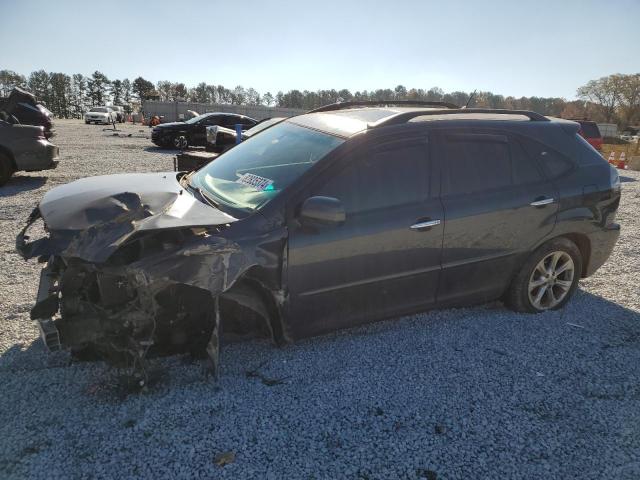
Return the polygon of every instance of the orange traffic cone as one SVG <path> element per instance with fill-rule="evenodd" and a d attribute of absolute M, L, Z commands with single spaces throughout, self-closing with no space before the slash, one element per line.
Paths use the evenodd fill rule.
<path fill-rule="evenodd" d="M 616 167 L 622 169 L 626 169 L 626 156 L 625 152 L 621 152 L 620 156 L 617 163 Z"/>

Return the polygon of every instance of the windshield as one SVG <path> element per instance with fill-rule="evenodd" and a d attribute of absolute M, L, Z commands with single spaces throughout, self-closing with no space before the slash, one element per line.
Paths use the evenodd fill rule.
<path fill-rule="evenodd" d="M 257 125 L 247 130 L 245 133 L 246 136 L 251 136 L 275 124 L 285 120 L 285 118 L 271 118 L 261 122 Z"/>
<path fill-rule="evenodd" d="M 286 122 L 274 126 L 236 146 L 207 165 L 194 174 L 190 183 L 206 191 L 216 200 L 232 207 L 247 210 L 254 210 L 276 196 L 305 172 L 315 163 L 341 144 L 345 140 L 334 136 L 305 128 Z"/>
<path fill-rule="evenodd" d="M 108 109 L 106 108 L 93 108 L 89 111 L 92 112 L 97 112 L 104 113 L 108 112 Z"/>

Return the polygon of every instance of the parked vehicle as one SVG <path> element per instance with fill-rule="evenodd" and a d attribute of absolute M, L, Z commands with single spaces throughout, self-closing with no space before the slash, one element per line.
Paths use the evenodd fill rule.
<path fill-rule="evenodd" d="M 164 148 L 177 148 L 182 149 L 192 146 L 206 146 L 206 127 L 216 125 L 231 128 L 235 128 L 235 124 L 241 123 L 247 130 L 257 124 L 257 121 L 249 117 L 237 114 L 213 112 L 201 115 L 183 122 L 175 122 L 159 124 L 153 128 L 151 138 L 153 143 Z"/>
<path fill-rule="evenodd" d="M 288 119 L 246 140 L 197 171 L 115 175 L 81 179 L 48 191 L 16 239 L 19 252 L 26 258 L 50 258 L 41 276 L 38 300 L 31 312 L 49 348 L 89 349 L 110 360 L 140 361 L 144 354 L 206 349 L 217 366 L 219 331 L 264 334 L 281 343 L 345 327 L 429 309 L 502 299 L 513 311 L 535 313 L 562 308 L 571 299 L 580 279 L 592 275 L 608 258 L 620 233 L 615 218 L 620 199 L 620 180 L 616 171 L 579 134 L 580 126 L 576 122 L 552 119 L 528 111 L 455 108 L 438 102 L 344 102 Z M 48 235 L 26 243 L 29 227 L 42 217 Z"/>
<path fill-rule="evenodd" d="M 55 133 L 52 122 L 53 114 L 45 107 L 37 102 L 35 96 L 29 92 L 20 88 L 16 87 L 11 92 L 9 96 L 5 98 L 0 98 L 0 110 L 11 116 L 15 117 L 22 125 L 43 126 L 46 138 L 52 137 Z"/>
<path fill-rule="evenodd" d="M 207 148 L 212 151 L 223 151 L 231 147 L 236 144 L 237 133 L 235 129 L 215 125 L 206 127 L 206 132 Z M 242 131 L 241 140 L 242 141 L 284 120 L 284 116 L 260 120 L 256 125 L 247 130 Z"/>
<path fill-rule="evenodd" d="M 236 131 L 224 127 L 216 126 L 206 127 L 207 142 L 206 151 L 196 150 L 188 150 L 179 152 L 174 159 L 174 171 L 180 171 L 191 172 L 214 160 L 223 152 L 236 145 Z M 248 130 L 242 132 L 242 139 L 244 140 L 284 120 L 284 118 L 273 118 L 263 120 L 259 122 L 253 127 Z"/>
<path fill-rule="evenodd" d="M 97 107 L 92 107 L 84 116 L 85 124 L 93 123 L 100 124 L 111 124 L 116 121 L 117 115 L 110 107 L 102 106 Z"/>
<path fill-rule="evenodd" d="M 121 106 L 110 106 L 107 108 L 109 108 L 115 113 L 116 117 L 116 121 L 119 123 L 124 123 L 125 121 L 125 112 L 123 107 Z"/>
<path fill-rule="evenodd" d="M 40 126 L 24 125 L 0 119 L 0 186 L 6 184 L 15 171 L 36 171 L 50 169 L 57 167 L 59 148 L 46 139 L 44 128 Z"/>
<path fill-rule="evenodd" d="M 601 134 L 598 126 L 596 122 L 584 120 L 573 120 L 580 125 L 579 133 L 586 139 L 588 143 L 592 145 L 596 150 L 601 151 L 603 143 L 603 138 Z"/>

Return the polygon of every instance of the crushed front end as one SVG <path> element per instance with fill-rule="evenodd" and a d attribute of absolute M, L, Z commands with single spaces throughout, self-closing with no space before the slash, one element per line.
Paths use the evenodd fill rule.
<path fill-rule="evenodd" d="M 208 353 L 216 372 L 218 364 L 221 297 L 245 306 L 245 315 L 232 321 L 247 325 L 248 311 L 264 317 L 268 314 L 236 286 L 236 281 L 259 262 L 279 264 L 278 250 L 282 248 L 282 239 L 275 232 L 275 240 L 264 234 L 260 238 L 276 250 L 275 255 L 268 253 L 254 254 L 262 247 L 252 244 L 244 249 L 224 235 L 236 219 L 203 204 L 171 184 L 159 194 L 139 193 L 106 193 L 103 180 L 100 189 L 93 189 L 96 179 L 84 179 L 48 192 L 38 208 L 34 209 L 16 240 L 16 248 L 24 259 L 36 258 L 45 265 L 41 273 L 36 303 L 31 311 L 31 318 L 38 321 L 43 341 L 50 350 L 69 349 L 78 356 L 104 359 L 115 365 L 139 366 L 147 355 L 163 355 L 188 351 L 195 354 Z M 92 198 L 84 198 L 85 204 L 80 206 L 73 198 L 91 192 Z M 40 236 L 31 234 L 42 224 Z M 148 182 L 158 178 L 157 174 L 143 179 Z M 159 179 L 160 183 L 168 181 L 166 175 Z"/>

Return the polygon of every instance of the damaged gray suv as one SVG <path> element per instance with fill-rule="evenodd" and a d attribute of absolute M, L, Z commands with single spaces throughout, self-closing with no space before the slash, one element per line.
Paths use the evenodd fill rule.
<path fill-rule="evenodd" d="M 578 123 L 548 118 L 532 112 L 457 108 L 450 104 L 346 103 L 329 106 L 279 123 L 248 139 L 197 171 L 116 175 L 82 179 L 48 191 L 16 239 L 21 255 L 46 262 L 31 317 L 39 322 L 43 338 L 49 349 L 68 348 L 79 354 L 88 352 L 116 363 L 135 364 L 149 354 L 207 351 L 217 368 L 220 334 L 266 335 L 279 344 L 341 328 L 438 307 L 473 304 L 498 299 L 516 311 L 534 313 L 563 307 L 570 299 L 580 279 L 593 274 L 608 258 L 620 233 L 614 217 L 620 200 L 620 183 L 616 171 L 580 136 Z M 45 225 L 41 239 L 26 234 L 40 218 Z"/>

